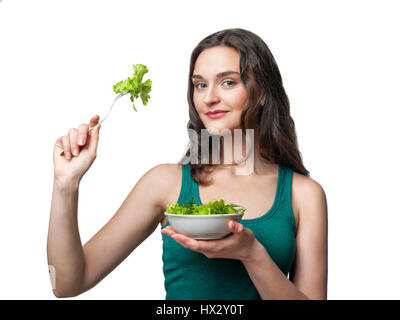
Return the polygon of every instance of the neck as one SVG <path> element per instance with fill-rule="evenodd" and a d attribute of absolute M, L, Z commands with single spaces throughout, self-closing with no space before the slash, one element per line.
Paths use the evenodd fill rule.
<path fill-rule="evenodd" d="M 266 160 L 260 155 L 259 148 L 259 137 L 257 134 L 251 135 L 250 133 L 246 141 L 246 132 L 241 135 L 237 135 L 236 138 L 232 133 L 232 137 L 228 136 L 220 139 L 220 163 L 216 168 L 228 170 L 233 175 L 251 175 L 268 174 L 274 170 L 274 164 Z M 240 160 L 246 160 L 241 162 Z"/>

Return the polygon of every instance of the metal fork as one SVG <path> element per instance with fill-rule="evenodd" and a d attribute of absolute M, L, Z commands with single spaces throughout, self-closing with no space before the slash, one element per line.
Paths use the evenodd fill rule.
<path fill-rule="evenodd" d="M 111 111 L 116 101 L 127 93 L 122 93 L 118 94 L 116 98 L 114 100 L 107 115 L 97 124 L 100 124 L 107 118 Z M 60 156 L 63 156 L 64 155 L 64 151 L 63 150 L 60 154 Z M 88 132 L 89 132 L 95 127 L 93 127 L 89 129 Z"/>

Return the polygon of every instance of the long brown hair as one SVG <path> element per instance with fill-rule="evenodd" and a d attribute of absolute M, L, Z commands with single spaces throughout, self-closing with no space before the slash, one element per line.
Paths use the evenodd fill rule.
<path fill-rule="evenodd" d="M 249 98 L 247 103 L 242 112 L 241 119 L 241 129 L 254 128 L 259 142 L 258 148 L 261 157 L 273 163 L 287 167 L 302 175 L 309 176 L 309 172 L 304 166 L 298 146 L 295 124 L 290 114 L 290 104 L 282 83 L 281 75 L 276 62 L 266 43 L 258 36 L 250 31 L 238 28 L 233 28 L 216 32 L 203 39 L 194 49 L 191 55 L 187 97 L 189 106 L 189 121 L 186 128 L 196 131 L 199 138 L 201 134 L 201 129 L 205 129 L 204 125 L 199 116 L 194 105 L 193 98 L 194 86 L 192 82 L 192 76 L 196 60 L 203 50 L 217 46 L 226 46 L 236 49 L 240 54 L 240 76 L 247 89 Z M 203 178 L 203 173 L 212 171 L 214 165 L 201 163 L 195 164 L 189 162 L 192 177 L 198 184 L 207 185 L 211 183 Z M 190 156 L 190 141 L 185 154 L 180 162 L 184 163 Z M 198 154 L 200 159 L 200 144 L 198 144 Z"/>

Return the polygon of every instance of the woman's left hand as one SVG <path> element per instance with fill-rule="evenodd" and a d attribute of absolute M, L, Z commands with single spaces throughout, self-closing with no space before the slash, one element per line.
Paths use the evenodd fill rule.
<path fill-rule="evenodd" d="M 249 228 L 245 228 L 241 223 L 231 220 L 228 223 L 228 227 L 233 234 L 221 239 L 213 240 L 197 240 L 178 233 L 170 226 L 165 227 L 161 232 L 171 237 L 184 247 L 201 253 L 210 258 L 225 258 L 241 260 L 243 262 L 249 260 L 253 256 L 255 251 L 259 250 L 261 244 L 258 242 L 253 233 Z"/>

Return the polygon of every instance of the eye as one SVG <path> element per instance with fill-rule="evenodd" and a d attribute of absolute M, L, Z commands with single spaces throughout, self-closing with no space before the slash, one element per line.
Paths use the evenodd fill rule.
<path fill-rule="evenodd" d="M 229 83 L 225 86 L 230 87 L 235 86 L 236 82 L 231 80 L 226 80 L 222 82 L 224 83 L 222 84 Z M 206 86 L 206 84 L 204 83 L 195 83 L 194 86 L 196 89 L 204 89 Z M 201 87 L 202 86 L 204 87 Z"/>
<path fill-rule="evenodd" d="M 234 85 L 235 84 L 237 83 L 234 81 L 228 80 L 226 80 L 222 83 L 229 83 L 231 84 L 227 86 L 230 87 Z"/>
<path fill-rule="evenodd" d="M 203 89 L 205 87 L 201 87 L 199 88 L 199 85 L 206 85 L 203 83 L 197 83 L 193 85 L 196 87 L 194 88 L 199 89 Z"/>

